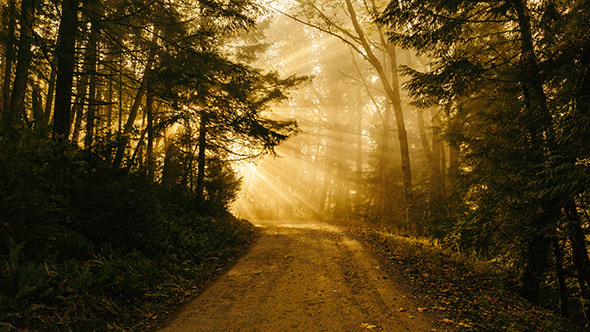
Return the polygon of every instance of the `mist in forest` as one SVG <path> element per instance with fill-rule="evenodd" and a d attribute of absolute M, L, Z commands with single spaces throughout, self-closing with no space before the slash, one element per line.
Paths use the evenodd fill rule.
<path fill-rule="evenodd" d="M 425 110 L 409 104 L 411 100 L 401 88 L 407 79 L 400 76 L 395 66 L 425 67 L 427 60 L 410 50 L 398 50 L 393 55 L 386 50 L 394 48 L 383 35 L 366 36 L 375 46 L 375 62 L 367 61 L 366 55 L 359 51 L 362 45 L 354 40 L 345 42 L 337 36 L 324 32 L 313 22 L 299 22 L 305 18 L 291 16 L 298 10 L 291 8 L 292 13 L 281 13 L 285 8 L 277 8 L 274 15 L 260 25 L 264 29 L 268 48 L 257 64 L 281 72 L 306 76 L 307 82 L 290 92 L 288 101 L 273 108 L 274 116 L 296 119 L 299 131 L 276 149 L 276 154 L 237 165 L 243 187 L 233 208 L 238 216 L 249 219 L 304 218 L 356 218 L 385 219 L 394 224 L 405 224 L 406 213 L 405 208 L 404 180 L 401 167 L 401 155 L 392 99 L 401 98 L 394 104 L 404 116 L 404 127 L 407 132 L 407 146 L 415 179 L 420 187 L 430 180 L 427 159 L 432 157 L 432 152 L 425 156 L 423 144 L 434 147 L 440 170 L 449 167 L 449 150 L 436 134 L 436 127 L 440 116 L 435 108 Z M 381 77 L 375 66 L 389 69 Z M 378 26 L 369 24 L 361 29 L 372 29 Z M 394 83 L 395 91 L 384 88 Z M 350 24 L 334 22 L 330 24 Z"/>
<path fill-rule="evenodd" d="M 545 0 L 451 1 L 429 0 L 243 0 L 0 0 L 0 278 L 0 324 L 38 330 L 41 321 L 63 324 L 57 317 L 71 317 L 70 330 L 84 330 L 88 311 L 112 318 L 131 303 L 147 302 L 143 291 L 177 283 L 190 290 L 196 280 L 211 278 L 207 271 L 219 271 L 255 240 L 257 230 L 246 219 L 316 219 L 386 231 L 399 237 L 418 238 L 501 272 L 508 285 L 533 304 L 540 304 L 587 327 L 590 320 L 590 259 L 588 253 L 590 213 L 590 1 Z M 109 305 L 77 296 L 92 291 L 95 300 L 108 298 Z M 61 316 L 50 311 L 65 300 Z"/>

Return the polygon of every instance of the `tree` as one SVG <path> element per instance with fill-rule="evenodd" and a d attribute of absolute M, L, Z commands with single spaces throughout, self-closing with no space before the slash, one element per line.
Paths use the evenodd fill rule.
<path fill-rule="evenodd" d="M 410 229 L 416 228 L 412 216 L 412 175 L 407 131 L 402 106 L 399 81 L 397 70 L 397 48 L 388 42 L 386 37 L 379 26 L 373 23 L 373 19 L 379 12 L 379 4 L 374 1 L 353 2 L 352 0 L 347 0 L 343 3 L 333 5 L 311 1 L 298 1 L 301 14 L 289 15 L 293 19 L 336 37 L 345 43 L 371 65 L 380 80 L 382 88 L 388 101 L 392 107 L 386 106 L 383 118 L 383 154 L 388 150 L 391 113 L 392 108 L 394 113 L 400 151 L 403 180 L 404 203 L 406 211 L 405 216 L 405 228 Z M 385 192 L 383 176 L 382 172 L 380 182 L 380 192 Z M 383 201 L 382 196 L 378 201 Z M 381 162 L 384 163 L 384 155 Z M 384 168 L 385 164 L 379 167 Z M 385 60 L 380 60 L 381 56 Z"/>
<path fill-rule="evenodd" d="M 20 118 L 25 116 L 25 96 L 27 89 L 29 70 L 32 54 L 31 46 L 32 40 L 32 30 L 35 13 L 35 0 L 23 0 L 21 6 L 20 33 L 18 48 L 18 52 L 16 69 L 12 92 L 9 107 L 6 116 L 8 123 L 13 123 Z"/>
<path fill-rule="evenodd" d="M 518 260 L 523 284 L 523 294 L 536 302 L 547 269 L 552 240 L 563 219 L 569 219 L 568 224 L 576 224 L 575 209 L 567 208 L 585 189 L 572 189 L 585 182 L 584 176 L 569 180 L 566 187 L 558 180 L 560 172 L 585 156 L 578 151 L 573 153 L 563 144 L 564 132 L 557 130 L 562 114 L 569 114 L 571 103 L 587 70 L 582 59 L 588 55 L 583 51 L 589 36 L 564 22 L 585 20 L 587 14 L 583 2 L 564 3 L 551 1 L 540 3 L 517 0 L 492 2 L 476 1 L 443 2 L 421 1 L 392 2 L 379 20 L 390 27 L 390 40 L 403 47 L 414 48 L 432 58 L 429 70 L 422 72 L 407 68 L 404 72 L 412 77 L 408 87 L 416 101 L 426 107 L 440 105 L 449 111 L 445 116 L 445 133 L 459 150 L 465 182 L 464 193 L 468 209 L 472 211 L 467 228 L 456 229 L 472 241 L 480 251 L 495 257 L 512 256 Z M 586 288 L 584 258 L 576 262 L 581 289 Z M 581 257 L 587 257 L 586 244 L 574 244 Z M 563 56 L 577 64 L 573 66 L 561 61 Z M 574 243 L 577 232 L 570 230 L 570 240 Z M 555 44 L 555 36 L 561 36 L 565 42 Z M 574 167 L 581 174 L 587 173 L 584 167 Z M 584 138 L 576 135 L 573 141 L 582 142 Z M 562 85 L 563 80 L 578 83 Z"/>
<path fill-rule="evenodd" d="M 4 41 L 5 58 L 4 61 L 5 62 L 3 79 L 2 90 L 2 113 L 7 113 L 10 105 L 10 99 L 12 68 L 15 58 L 14 42 L 15 37 L 16 15 L 16 7 L 15 0 L 8 1 L 8 6 L 3 13 L 3 21 L 8 23 L 6 30 L 6 37 Z"/>
<path fill-rule="evenodd" d="M 68 139 L 70 129 L 71 113 L 71 103 L 72 87 L 74 76 L 76 32 L 78 29 L 78 12 L 79 0 L 64 0 L 62 3 L 62 17 L 58 34 L 58 40 L 56 49 L 57 63 L 57 75 L 55 93 L 53 137 L 57 139 Z"/>

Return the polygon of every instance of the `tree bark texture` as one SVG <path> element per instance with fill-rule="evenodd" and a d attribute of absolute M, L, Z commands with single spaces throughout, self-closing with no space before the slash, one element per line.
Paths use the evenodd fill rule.
<path fill-rule="evenodd" d="M 150 78 L 152 68 L 153 60 L 155 56 L 155 49 L 152 49 L 149 54 L 146 67 L 130 111 L 129 115 L 119 139 L 120 139 L 113 164 L 116 169 L 121 165 L 130 137 L 130 135 L 138 115 L 143 97 L 147 90 L 148 82 Z"/>
<path fill-rule="evenodd" d="M 409 146 L 403 111 L 402 109 L 397 68 L 397 52 L 394 46 L 390 44 L 382 45 L 386 48 L 391 64 L 391 82 L 388 78 L 389 76 L 386 70 L 374 54 L 371 46 L 359 22 L 351 0 L 346 0 L 347 10 L 350 16 L 354 29 L 365 52 L 368 60 L 375 69 L 382 82 L 388 98 L 393 107 L 400 148 L 401 158 L 401 166 L 403 177 L 406 217 L 406 226 L 410 229 L 414 227 L 412 213 L 412 183 L 411 168 L 409 152 Z"/>
<path fill-rule="evenodd" d="M 200 116 L 199 135 L 198 142 L 197 173 L 196 194 L 199 200 L 202 201 L 204 200 L 204 188 L 205 176 L 206 164 L 206 142 L 208 115 L 204 112 Z"/>
<path fill-rule="evenodd" d="M 25 116 L 25 100 L 28 81 L 29 71 L 32 54 L 31 46 L 33 34 L 32 27 L 35 14 L 35 0 L 23 0 L 21 6 L 20 34 L 19 45 L 16 69 L 13 87 L 7 117 L 8 123 L 12 123 Z"/>
<path fill-rule="evenodd" d="M 54 139 L 67 139 L 69 135 L 71 116 L 71 105 L 72 87 L 75 63 L 75 52 L 76 34 L 78 22 L 78 10 L 79 0 L 63 0 L 62 5 L 62 17 L 58 35 L 58 41 L 56 50 L 56 54 L 58 58 L 58 69 L 56 83 L 53 135 Z"/>
<path fill-rule="evenodd" d="M 10 104 L 10 96 L 12 76 L 12 69 L 15 58 L 15 36 L 16 14 L 16 9 L 15 0 L 10 0 L 8 5 L 7 16 L 8 22 L 7 37 L 5 41 L 5 57 L 6 61 L 5 65 L 3 78 L 2 97 L 3 104 L 2 105 L 2 114 L 4 114 L 8 111 Z"/>
<path fill-rule="evenodd" d="M 97 77 L 98 78 L 97 72 L 98 68 L 97 63 L 97 46 L 100 33 L 98 25 L 97 18 L 93 17 L 91 19 L 91 24 L 90 37 L 87 45 L 89 72 L 89 99 L 86 116 L 86 134 L 84 147 L 89 154 L 92 150 L 92 146 L 94 141 L 95 124 L 98 110 Z"/>

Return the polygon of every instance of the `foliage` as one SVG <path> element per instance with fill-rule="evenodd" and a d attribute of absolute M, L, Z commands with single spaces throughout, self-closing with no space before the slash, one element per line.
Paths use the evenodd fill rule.
<path fill-rule="evenodd" d="M 515 280 L 501 270 L 495 270 L 488 264 L 474 261 L 430 243 L 413 238 L 396 236 L 389 233 L 361 227 L 353 227 L 350 231 L 352 235 L 361 239 L 378 253 L 385 263 L 388 271 L 406 281 L 403 286 L 408 287 L 425 304 L 423 309 L 432 313 L 446 327 L 453 331 L 581 331 L 583 330 L 564 320 L 547 310 L 533 305 L 519 296 L 515 290 Z"/>
<path fill-rule="evenodd" d="M 502 264 L 515 278 L 520 278 L 521 292 L 528 298 L 554 308 L 560 303 L 563 316 L 568 315 L 569 302 L 577 302 L 578 291 L 570 288 L 577 282 L 583 298 L 588 298 L 588 251 L 585 239 L 588 204 L 580 198 L 588 195 L 589 170 L 586 163 L 588 143 L 585 126 L 588 112 L 588 43 L 590 36 L 587 29 L 588 13 L 587 3 L 583 1 L 566 2 L 560 1 L 443 1 L 418 0 L 391 3 L 378 20 L 390 29 L 390 41 L 431 57 L 427 68 L 404 68 L 404 73 L 410 77 L 406 86 L 416 105 L 423 108 L 436 107 L 441 108 L 443 136 L 457 150 L 459 165 L 454 190 L 453 208 L 448 216 L 454 222 L 446 236 L 449 244 L 458 250 Z M 583 315 L 578 306 L 572 315 Z M 549 296 L 544 291 L 548 288 L 552 289 Z"/>
<path fill-rule="evenodd" d="M 0 143 L 0 218 L 2 222 L 0 236 L 0 319 L 5 330 L 27 329 L 93 331 L 144 329 L 166 313 L 167 307 L 187 298 L 205 281 L 246 247 L 255 236 L 254 229 L 249 223 L 233 219 L 221 204 L 206 211 L 198 205 L 195 196 L 183 188 L 166 188 L 145 179 L 143 175 L 114 170 L 103 160 L 96 161 L 91 171 L 83 153 L 67 142 L 58 143 L 23 129 L 20 141 L 2 139 Z M 218 191 L 222 192 L 225 185 L 224 178 L 218 180 Z"/>

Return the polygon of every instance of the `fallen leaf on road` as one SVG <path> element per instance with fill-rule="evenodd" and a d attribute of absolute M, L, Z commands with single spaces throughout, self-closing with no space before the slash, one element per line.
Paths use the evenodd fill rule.
<path fill-rule="evenodd" d="M 398 309 L 399 312 L 403 312 L 408 311 L 408 308 L 401 307 Z"/>
<path fill-rule="evenodd" d="M 461 322 L 457 324 L 457 326 L 467 328 L 471 328 L 474 327 L 470 324 L 464 323 L 465 322 Z"/>
<path fill-rule="evenodd" d="M 454 324 L 454 321 L 450 319 L 443 318 L 442 320 L 441 318 L 441 322 L 445 324 Z"/>
<path fill-rule="evenodd" d="M 378 326 L 376 325 L 375 325 L 367 323 L 364 323 L 360 324 L 360 326 L 361 328 L 370 329 L 370 330 L 375 328 Z"/>
<path fill-rule="evenodd" d="M 423 307 L 419 307 L 416 309 L 420 312 L 423 312 L 428 310 L 428 308 Z"/>

